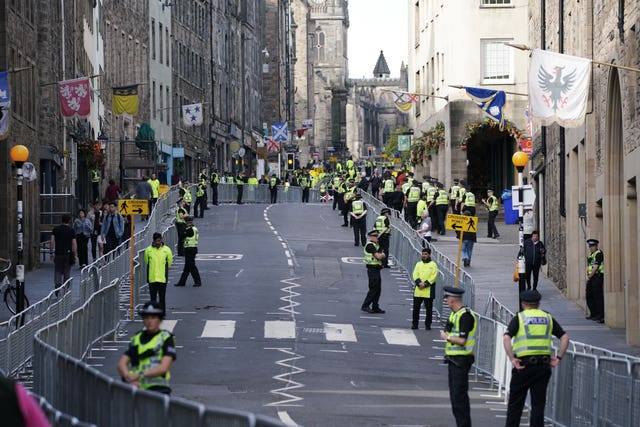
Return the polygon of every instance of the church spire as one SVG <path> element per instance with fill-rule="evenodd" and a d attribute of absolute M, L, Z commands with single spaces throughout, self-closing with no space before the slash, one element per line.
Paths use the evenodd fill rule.
<path fill-rule="evenodd" d="M 380 55 L 375 66 L 373 71 L 374 77 L 379 78 L 388 78 L 390 75 L 390 71 L 386 61 L 382 49 Z"/>

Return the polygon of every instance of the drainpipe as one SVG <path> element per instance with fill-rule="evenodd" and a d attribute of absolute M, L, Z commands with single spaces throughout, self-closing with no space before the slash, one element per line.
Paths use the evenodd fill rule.
<path fill-rule="evenodd" d="M 566 173 L 565 166 L 565 128 L 560 126 L 558 157 L 559 155 L 559 212 L 562 217 L 566 217 L 566 194 L 565 177 Z M 559 15 L 558 23 L 559 27 L 558 31 L 559 43 L 559 53 L 564 53 L 564 0 L 559 0 L 558 17 Z"/>

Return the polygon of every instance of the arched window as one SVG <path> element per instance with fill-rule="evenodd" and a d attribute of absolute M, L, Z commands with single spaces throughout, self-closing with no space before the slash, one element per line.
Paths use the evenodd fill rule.
<path fill-rule="evenodd" d="M 313 42 L 313 58 L 316 63 L 323 62 L 325 61 L 325 34 L 323 31 L 317 30 Z"/>

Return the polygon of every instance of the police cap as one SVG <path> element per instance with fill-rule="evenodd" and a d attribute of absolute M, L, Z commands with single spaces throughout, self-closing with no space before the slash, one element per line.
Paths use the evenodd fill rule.
<path fill-rule="evenodd" d="M 357 199 L 361 199 L 362 197 L 363 196 L 359 193 L 356 193 L 354 197 Z"/>
<path fill-rule="evenodd" d="M 437 186 L 439 189 L 443 189 L 444 188 L 444 184 L 440 182 L 439 183 L 438 181 Z"/>
<path fill-rule="evenodd" d="M 458 178 L 454 178 L 453 181 L 456 185 L 457 184 L 459 183 L 459 179 Z"/>
<path fill-rule="evenodd" d="M 376 230 L 372 230 L 368 232 L 368 236 L 373 237 L 379 237 L 380 232 Z"/>
<path fill-rule="evenodd" d="M 465 291 L 463 289 L 450 286 L 445 286 L 444 289 L 444 295 L 445 297 L 449 296 L 457 298 L 461 298 Z"/>
<path fill-rule="evenodd" d="M 160 317 L 164 317 L 164 312 L 161 307 L 160 304 L 154 301 L 149 301 L 142 306 L 138 312 L 140 316 L 152 315 L 156 315 Z"/>
<path fill-rule="evenodd" d="M 595 239 L 588 239 L 587 242 L 588 246 L 597 246 L 599 243 L 599 241 Z"/>
<path fill-rule="evenodd" d="M 429 180 L 432 178 L 428 175 L 423 175 L 423 179 L 425 180 Z"/>
<path fill-rule="evenodd" d="M 194 217 L 190 215 L 184 217 L 185 222 L 193 222 Z"/>
<path fill-rule="evenodd" d="M 390 215 L 391 211 L 389 208 L 384 208 L 382 209 L 381 209 L 380 213 L 383 214 L 389 213 Z"/>
<path fill-rule="evenodd" d="M 529 303 L 536 303 L 540 302 L 541 298 L 541 297 L 540 293 L 536 290 L 528 290 L 520 293 L 520 299 L 522 302 Z"/>
<path fill-rule="evenodd" d="M 463 179 L 462 179 L 458 182 L 462 185 L 466 185 L 466 181 Z"/>

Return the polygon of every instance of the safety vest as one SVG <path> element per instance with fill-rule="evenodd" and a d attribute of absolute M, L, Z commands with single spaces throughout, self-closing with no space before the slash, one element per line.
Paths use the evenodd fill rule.
<path fill-rule="evenodd" d="M 385 222 L 385 220 L 388 218 L 384 215 L 379 215 L 376 220 L 374 226 L 375 230 L 376 230 L 381 233 L 386 229 Z M 384 232 L 386 234 L 390 233 L 390 229 Z"/>
<path fill-rule="evenodd" d="M 474 319 L 474 324 L 473 328 L 469 333 L 466 340 L 466 344 L 464 346 L 446 341 L 445 354 L 448 356 L 461 356 L 473 354 L 473 348 L 475 344 L 475 338 L 477 326 L 477 319 L 471 310 L 467 307 L 463 307 L 456 312 L 452 312 L 449 317 L 449 322 L 452 326 L 452 330 L 448 333 L 451 337 L 460 337 L 460 320 L 463 314 L 469 312 Z"/>
<path fill-rule="evenodd" d="M 390 178 L 384 181 L 384 193 L 390 192 L 389 193 L 394 191 L 394 181 Z"/>
<path fill-rule="evenodd" d="M 407 194 L 406 193 L 409 189 L 411 186 L 412 185 L 408 182 L 406 182 L 401 186 L 402 192 L 403 194 Z"/>
<path fill-rule="evenodd" d="M 159 247 L 149 246 L 145 249 L 144 256 L 144 261 L 147 266 L 148 275 L 147 279 L 149 283 L 167 283 L 167 276 L 166 271 L 171 265 L 173 259 L 171 250 L 167 246 L 163 245 Z"/>
<path fill-rule="evenodd" d="M 277 183 L 277 178 L 273 177 L 271 178 L 270 179 L 269 184 L 271 188 L 275 188 Z"/>
<path fill-rule="evenodd" d="M 308 179 L 306 177 L 302 177 L 300 180 L 300 186 L 304 188 L 308 186 Z"/>
<path fill-rule="evenodd" d="M 91 172 L 92 176 L 92 182 L 96 183 L 100 181 L 100 175 L 98 170 L 97 169 L 93 169 Z"/>
<path fill-rule="evenodd" d="M 202 183 L 197 186 L 196 196 L 199 197 L 200 197 L 204 196 L 205 192 L 204 183 L 203 185 Z"/>
<path fill-rule="evenodd" d="M 458 200 L 461 200 L 466 193 L 467 190 L 463 187 L 459 187 L 461 188 L 458 191 Z"/>
<path fill-rule="evenodd" d="M 422 191 L 423 193 L 427 193 L 430 187 L 430 184 L 427 182 L 423 182 L 421 185 Z"/>
<path fill-rule="evenodd" d="M 591 275 L 593 268 L 593 267 L 596 263 L 596 255 L 603 252 L 599 249 L 598 249 L 593 252 L 594 253 L 589 254 L 587 261 L 587 275 Z M 599 265 L 598 269 L 597 274 L 604 274 L 604 262 L 603 262 Z"/>
<path fill-rule="evenodd" d="M 489 205 L 489 212 L 496 211 L 500 208 L 499 207 L 497 197 L 493 196 L 490 196 L 487 201 L 488 201 Z"/>
<path fill-rule="evenodd" d="M 326 191 L 326 186 L 323 182 L 321 185 L 320 183 L 320 189 L 319 189 L 321 193 L 325 193 Z"/>
<path fill-rule="evenodd" d="M 220 179 L 218 174 L 213 172 L 211 180 L 214 184 L 218 184 L 220 183 Z"/>
<path fill-rule="evenodd" d="M 458 196 L 458 191 L 460 190 L 460 186 L 456 185 L 453 185 L 450 190 L 450 191 L 449 195 L 450 199 L 456 199 Z"/>
<path fill-rule="evenodd" d="M 431 186 L 427 191 L 427 201 L 429 202 L 433 201 L 434 197 L 438 190 L 435 187 Z"/>
<path fill-rule="evenodd" d="M 337 163 L 335 166 L 335 170 L 338 172 L 341 172 L 342 171 L 342 167 L 341 163 Z"/>
<path fill-rule="evenodd" d="M 345 188 L 346 183 L 342 182 L 343 183 L 339 183 L 337 187 L 335 187 L 335 191 L 340 194 L 344 193 L 346 191 Z"/>
<path fill-rule="evenodd" d="M 176 207 L 175 216 L 175 222 L 178 223 L 182 223 L 186 222 L 184 220 L 180 215 L 181 211 L 185 216 L 187 213 L 185 209 L 179 206 Z"/>
<path fill-rule="evenodd" d="M 356 187 L 350 187 L 348 188 L 347 188 L 344 196 L 344 200 L 348 202 L 349 201 L 353 199 L 355 195 Z"/>
<path fill-rule="evenodd" d="M 333 181 L 333 185 L 334 189 L 338 187 L 340 185 L 340 181 L 341 181 L 339 177 L 335 176 L 337 177 L 334 177 L 332 183 Z"/>
<path fill-rule="evenodd" d="M 438 271 L 436 263 L 432 261 L 425 263 L 421 260 L 415 265 L 412 276 L 414 282 L 419 278 L 423 283 L 428 281 L 431 285 L 421 289 L 421 288 L 415 285 L 414 294 L 415 297 L 432 298 L 432 290 L 436 282 Z"/>
<path fill-rule="evenodd" d="M 372 244 L 375 249 L 375 252 L 379 252 L 379 245 L 370 241 L 365 245 L 364 252 L 365 264 L 369 266 L 381 266 L 382 264 L 381 260 L 375 258 L 374 254 L 367 251 L 367 247 Z"/>
<path fill-rule="evenodd" d="M 421 218 L 423 210 L 427 210 L 427 202 L 424 200 L 422 199 L 418 201 L 416 210 L 416 214 L 417 218 Z"/>
<path fill-rule="evenodd" d="M 471 192 L 469 191 L 465 193 L 465 197 L 464 202 L 465 207 L 474 207 L 476 206 L 476 202 L 475 195 Z"/>
<path fill-rule="evenodd" d="M 191 203 L 192 201 L 192 195 L 190 189 L 186 188 L 183 197 L 184 202 L 187 203 Z"/>
<path fill-rule="evenodd" d="M 184 244 L 184 248 L 193 247 L 197 247 L 198 245 L 198 237 L 199 237 L 197 228 L 195 226 L 191 226 L 192 231 L 193 229 L 194 235 L 190 237 L 189 236 L 185 237 Z"/>
<path fill-rule="evenodd" d="M 352 213 L 359 215 L 363 213 L 364 211 L 364 202 L 360 200 L 356 200 L 352 202 Z"/>
<path fill-rule="evenodd" d="M 353 160 L 349 159 L 348 161 L 347 159 L 346 165 L 347 169 L 353 169 L 354 165 L 354 164 Z"/>
<path fill-rule="evenodd" d="M 138 366 L 130 366 L 130 372 L 139 374 L 156 367 L 160 365 L 163 356 L 163 346 L 165 341 L 171 337 L 170 333 L 164 330 L 160 330 L 147 344 L 141 344 L 142 331 L 137 333 L 131 340 L 132 345 L 136 347 L 138 355 Z M 169 387 L 170 371 L 163 376 L 151 377 L 152 378 L 141 377 L 137 380 L 142 389 L 148 389 L 154 386 L 162 386 Z"/>
<path fill-rule="evenodd" d="M 442 189 L 438 189 L 438 194 L 436 198 L 436 205 L 447 205 L 448 203 L 448 197 L 447 192 Z"/>
<path fill-rule="evenodd" d="M 513 352 L 515 356 L 519 358 L 524 356 L 543 355 L 551 356 L 552 346 L 552 335 L 553 323 L 552 316 L 546 312 L 537 308 L 535 309 L 528 309 L 518 313 L 518 322 L 519 324 L 518 331 L 513 338 Z"/>
<path fill-rule="evenodd" d="M 226 179 L 226 183 L 229 184 L 234 184 L 234 178 L 232 176 L 228 176 Z"/>
<path fill-rule="evenodd" d="M 421 191 L 419 187 L 412 186 L 409 190 L 409 194 L 407 198 L 408 203 L 409 202 L 418 202 L 420 199 L 420 195 Z"/>
<path fill-rule="evenodd" d="M 151 185 L 152 189 L 152 197 L 157 199 L 159 194 L 159 189 L 160 183 L 158 179 L 152 180 L 153 179 L 149 179 L 147 182 Z"/>

